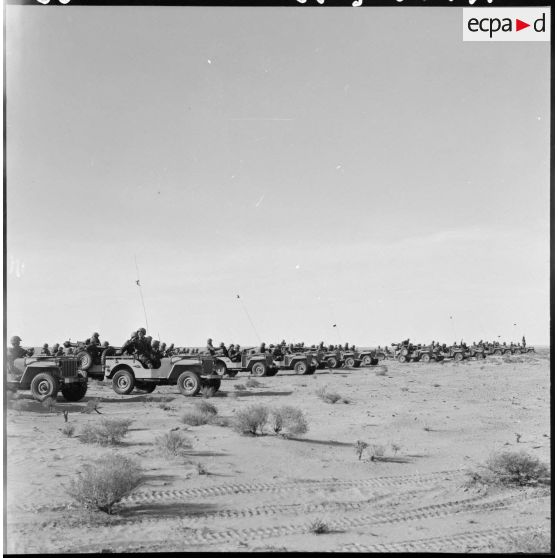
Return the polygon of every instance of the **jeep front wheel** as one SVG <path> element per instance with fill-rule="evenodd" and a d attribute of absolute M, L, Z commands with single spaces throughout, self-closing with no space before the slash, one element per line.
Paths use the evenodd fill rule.
<path fill-rule="evenodd" d="M 459 361 L 463 360 L 463 354 L 459 352 L 457 353 L 455 353 L 454 358 L 455 361 Z"/>
<path fill-rule="evenodd" d="M 264 362 L 255 362 L 252 366 L 251 370 L 251 374 L 258 377 L 262 377 L 266 375 L 267 369 L 267 368 Z"/>
<path fill-rule="evenodd" d="M 398 358 L 398 359 L 400 363 L 404 363 L 407 362 L 406 356 L 402 355 L 401 354 Z"/>
<path fill-rule="evenodd" d="M 327 366 L 330 368 L 336 368 L 337 366 L 337 359 L 334 357 L 328 357 L 326 361 Z"/>
<path fill-rule="evenodd" d="M 353 367 L 355 366 L 355 362 L 354 358 L 350 357 L 349 357 L 345 359 L 345 367 Z"/>
<path fill-rule="evenodd" d="M 215 374 L 220 375 L 218 376 L 223 376 L 228 373 L 227 372 L 227 368 L 225 363 L 221 361 L 216 361 L 214 367 Z"/>
<path fill-rule="evenodd" d="M 296 362 L 293 368 L 294 372 L 297 374 L 306 374 L 308 370 L 308 365 L 306 361 L 299 361 L 297 362 Z"/>
<path fill-rule="evenodd" d="M 426 353 L 422 355 L 420 360 L 423 362 L 430 362 L 431 358 L 429 354 L 427 353 Z"/>
<path fill-rule="evenodd" d="M 55 398 L 58 392 L 59 387 L 57 379 L 50 373 L 43 372 L 36 375 L 31 382 L 30 389 L 33 396 L 36 400 L 41 401 L 45 400 L 47 397 L 51 397 Z"/>
<path fill-rule="evenodd" d="M 82 383 L 63 385 L 61 388 L 61 392 L 63 396 L 67 401 L 74 402 L 80 401 L 86 395 L 88 384 L 86 382 Z"/>
<path fill-rule="evenodd" d="M 130 371 L 126 370 L 120 370 L 115 373 L 112 379 L 112 383 L 113 389 L 116 393 L 122 395 L 126 395 L 130 394 L 133 390 L 135 386 L 135 380 L 133 375 Z"/>
<path fill-rule="evenodd" d="M 194 372 L 190 371 L 184 371 L 178 378 L 177 382 L 178 388 L 181 394 L 187 396 L 194 396 L 198 394 L 200 390 L 201 386 L 201 379 L 199 375 Z"/>
<path fill-rule="evenodd" d="M 370 366 L 371 364 L 372 359 L 370 355 L 366 355 L 362 357 L 362 361 L 361 364 L 363 366 Z"/>

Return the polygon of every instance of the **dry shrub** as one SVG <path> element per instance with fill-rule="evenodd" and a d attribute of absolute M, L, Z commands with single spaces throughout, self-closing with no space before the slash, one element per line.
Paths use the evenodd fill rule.
<path fill-rule="evenodd" d="M 195 402 L 193 409 L 185 412 L 181 418 L 182 422 L 191 426 L 195 426 L 204 425 L 213 422 L 214 417 L 217 415 L 217 408 L 209 402 L 205 400 L 200 400 Z"/>
<path fill-rule="evenodd" d="M 269 412 L 267 406 L 254 404 L 247 408 L 236 413 L 233 424 L 233 428 L 238 432 L 242 434 L 249 434 L 256 435 L 260 431 L 263 435 L 263 430 L 267 420 Z"/>
<path fill-rule="evenodd" d="M 246 387 L 251 388 L 261 387 L 263 384 L 255 379 L 253 378 L 249 378 L 246 382 Z"/>
<path fill-rule="evenodd" d="M 200 462 L 199 462 L 197 463 L 196 464 L 196 470 L 199 476 L 200 475 L 210 475 L 210 473 L 206 467 Z"/>
<path fill-rule="evenodd" d="M 87 402 L 86 406 L 82 411 L 83 413 L 90 414 L 94 411 L 98 412 L 99 404 L 99 400 L 97 399 L 92 399 L 88 401 Z"/>
<path fill-rule="evenodd" d="M 156 446 L 167 455 L 173 457 L 181 455 L 187 450 L 192 448 L 192 442 L 181 433 L 176 431 L 171 431 L 164 434 L 156 439 Z"/>
<path fill-rule="evenodd" d="M 216 392 L 216 390 L 213 386 L 207 385 L 203 385 L 200 389 L 200 395 L 205 399 L 210 398 L 214 396 Z"/>
<path fill-rule="evenodd" d="M 54 412 L 56 409 L 56 399 L 52 397 L 46 397 L 41 403 L 42 407 L 46 409 L 50 412 Z"/>
<path fill-rule="evenodd" d="M 514 553 L 525 554 L 550 554 L 551 550 L 551 538 L 548 532 L 539 529 L 535 531 L 519 534 L 511 534 L 503 541 L 494 545 L 489 552 L 494 552 L 510 554 Z"/>
<path fill-rule="evenodd" d="M 548 465 L 542 462 L 536 457 L 529 455 L 523 450 L 518 452 L 510 451 L 505 451 L 491 455 L 484 466 L 483 464 L 481 471 L 469 472 L 470 482 L 474 484 L 476 483 L 489 484 L 503 484 L 520 486 L 541 484 L 548 481 L 550 474 Z"/>
<path fill-rule="evenodd" d="M 80 435 L 80 441 L 84 443 L 97 443 L 101 445 L 115 445 L 119 444 L 128 432 L 130 426 L 133 421 L 130 419 L 102 419 L 100 424 L 86 424 L 83 428 Z"/>
<path fill-rule="evenodd" d="M 324 534 L 330 532 L 330 529 L 327 523 L 320 519 L 315 519 L 317 520 L 312 521 L 308 527 L 308 532 L 315 534 Z"/>
<path fill-rule="evenodd" d="M 214 416 L 218 414 L 217 408 L 213 404 L 205 400 L 195 401 L 195 408 L 196 408 L 202 412 L 207 413 Z"/>
<path fill-rule="evenodd" d="M 355 451 L 360 462 L 362 455 L 364 451 L 368 446 L 366 442 L 359 440 L 355 443 Z"/>
<path fill-rule="evenodd" d="M 181 421 L 185 424 L 192 426 L 198 426 L 207 424 L 212 421 L 213 415 L 202 411 L 198 409 L 194 409 L 185 412 L 182 416 Z"/>
<path fill-rule="evenodd" d="M 83 467 L 85 468 L 77 478 L 71 480 L 67 491 L 70 496 L 87 508 L 100 510 L 108 514 L 113 514 L 113 507 L 142 483 L 143 479 L 143 474 L 140 466 L 129 458 L 115 454 L 108 454 Z"/>
<path fill-rule="evenodd" d="M 246 385 L 244 384 L 235 384 L 234 387 L 235 390 L 240 391 L 245 391 L 246 389 Z"/>
<path fill-rule="evenodd" d="M 342 398 L 337 392 L 329 391 L 326 386 L 322 386 L 321 388 L 316 391 L 317 396 L 325 402 L 327 403 L 334 404 Z"/>
<path fill-rule="evenodd" d="M 72 437 L 75 431 L 75 426 L 70 423 L 65 423 L 62 428 L 61 431 L 64 436 L 69 437 L 67 438 Z"/>
<path fill-rule="evenodd" d="M 273 431 L 277 434 L 283 431 L 286 435 L 298 435 L 305 434 L 308 430 L 308 423 L 301 410 L 295 407 L 289 406 L 283 406 L 278 409 L 274 409 L 271 414 L 271 422 Z"/>

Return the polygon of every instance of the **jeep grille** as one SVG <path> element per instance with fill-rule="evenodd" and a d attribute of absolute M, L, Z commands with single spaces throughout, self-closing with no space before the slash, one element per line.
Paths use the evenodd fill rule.
<path fill-rule="evenodd" d="M 213 374 L 214 365 L 214 361 L 211 357 L 210 359 L 202 359 L 202 374 L 205 375 L 209 375 Z"/>
<path fill-rule="evenodd" d="M 78 364 L 78 359 L 61 359 L 61 365 L 60 369 L 61 373 L 61 377 L 72 377 L 77 376 Z"/>

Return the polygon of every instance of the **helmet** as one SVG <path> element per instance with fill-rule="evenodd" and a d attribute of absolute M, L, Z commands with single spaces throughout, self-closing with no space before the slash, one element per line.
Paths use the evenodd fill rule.
<path fill-rule="evenodd" d="M 137 330 L 137 333 L 143 333 L 141 334 L 146 335 L 146 329 L 142 327 Z"/>
<path fill-rule="evenodd" d="M 67 348 L 71 346 L 71 345 L 69 341 L 65 341 L 63 344 L 64 347 Z"/>
<path fill-rule="evenodd" d="M 99 333 L 95 332 L 94 332 L 91 337 L 93 338 L 94 337 L 99 337 Z"/>
<path fill-rule="evenodd" d="M 207 341 L 208 345 L 210 343 L 212 343 L 212 339 L 210 337 Z"/>
<path fill-rule="evenodd" d="M 43 348 L 48 348 L 48 343 L 44 343 L 43 346 Z"/>
<path fill-rule="evenodd" d="M 160 345 L 160 341 L 158 340 L 153 340 L 152 345 L 154 347 L 158 347 Z"/>
<path fill-rule="evenodd" d="M 15 344 L 21 342 L 22 339 L 18 336 L 16 335 L 11 338 L 10 341 L 11 344 Z"/>
<path fill-rule="evenodd" d="M 109 343 L 108 341 L 104 341 L 102 346 L 105 347 L 109 347 Z"/>

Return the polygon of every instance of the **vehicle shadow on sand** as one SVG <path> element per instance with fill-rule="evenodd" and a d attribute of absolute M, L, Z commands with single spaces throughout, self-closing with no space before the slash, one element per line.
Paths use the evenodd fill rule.
<path fill-rule="evenodd" d="M 334 440 L 321 440 L 304 438 L 300 438 L 288 437 L 289 441 L 302 442 L 313 444 L 332 446 L 340 446 L 347 447 L 354 446 L 354 443 L 336 441 Z"/>

